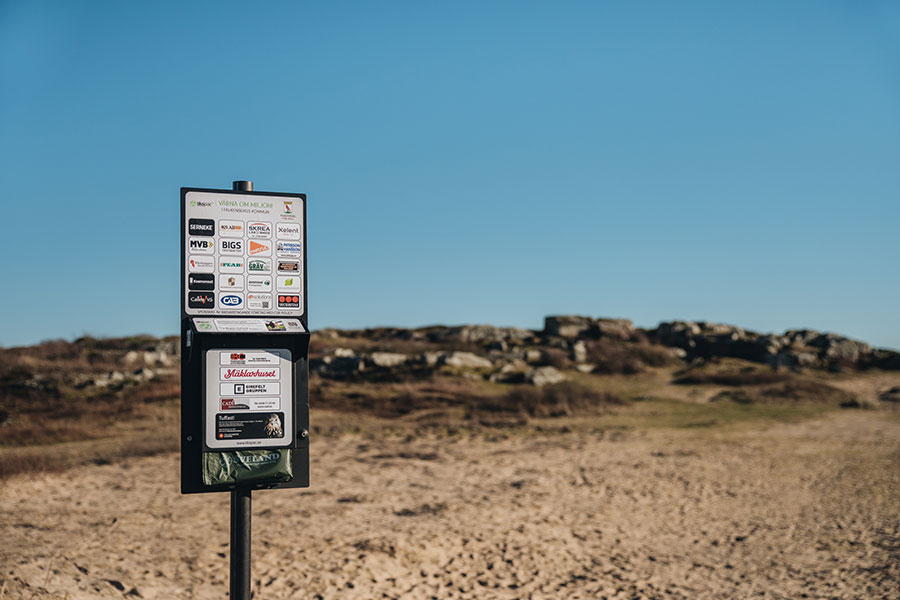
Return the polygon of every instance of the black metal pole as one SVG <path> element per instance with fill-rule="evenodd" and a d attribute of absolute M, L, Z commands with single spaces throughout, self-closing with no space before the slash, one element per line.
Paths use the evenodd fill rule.
<path fill-rule="evenodd" d="M 251 575 L 251 488 L 237 487 L 231 491 L 230 556 L 230 600 L 251 600 Z M 252 181 L 233 181 L 233 191 L 253 191 Z"/>
<path fill-rule="evenodd" d="M 251 488 L 238 487 L 231 491 L 231 528 L 230 587 L 230 600 L 250 600 L 251 574 L 250 552 L 251 546 Z"/>

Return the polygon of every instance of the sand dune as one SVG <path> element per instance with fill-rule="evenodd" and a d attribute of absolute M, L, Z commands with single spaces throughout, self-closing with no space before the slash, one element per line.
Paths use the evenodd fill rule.
<path fill-rule="evenodd" d="M 894 413 L 848 410 L 803 423 L 754 426 L 737 431 L 685 430 L 603 431 L 542 434 L 510 433 L 507 439 L 488 441 L 483 436 L 377 439 L 353 434 L 313 439 L 312 489 L 256 492 L 253 510 L 253 569 L 255 598 L 900 598 L 900 422 Z M 0 598 L 223 598 L 228 586 L 228 495 L 179 496 L 176 454 L 5 480 L 1 492 Z"/>

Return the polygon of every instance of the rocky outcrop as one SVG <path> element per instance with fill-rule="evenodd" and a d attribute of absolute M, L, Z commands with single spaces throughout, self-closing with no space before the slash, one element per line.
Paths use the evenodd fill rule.
<path fill-rule="evenodd" d="M 544 337 L 579 338 L 608 338 L 626 341 L 633 339 L 636 335 L 637 331 L 632 322 L 626 319 L 596 318 L 574 315 L 559 315 L 545 317 L 545 324 L 543 332 Z"/>

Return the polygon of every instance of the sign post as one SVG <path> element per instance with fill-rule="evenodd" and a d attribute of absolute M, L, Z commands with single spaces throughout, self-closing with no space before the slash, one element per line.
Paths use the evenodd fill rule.
<path fill-rule="evenodd" d="M 250 599 L 251 490 L 309 486 L 308 352 L 310 339 L 307 310 L 306 195 L 254 192 L 252 181 L 235 181 L 232 190 L 185 188 L 181 189 L 181 390 L 181 492 L 186 493 L 231 492 L 231 557 L 230 598 L 239 600 Z"/>

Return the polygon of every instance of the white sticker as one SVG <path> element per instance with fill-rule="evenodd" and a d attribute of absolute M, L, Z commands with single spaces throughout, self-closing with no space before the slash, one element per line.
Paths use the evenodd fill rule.
<path fill-rule="evenodd" d="M 242 238 L 244 233 L 244 226 L 243 221 L 221 220 L 219 223 L 219 230 L 220 236 L 225 237 Z"/>
<path fill-rule="evenodd" d="M 243 273 L 245 261 L 241 258 L 226 258 L 219 260 L 218 269 L 220 273 Z"/>
<path fill-rule="evenodd" d="M 272 276 L 256 275 L 249 275 L 247 281 L 248 291 L 255 292 L 272 292 Z"/>
<path fill-rule="evenodd" d="M 280 222 L 276 224 L 276 237 L 282 239 L 299 240 L 301 236 L 300 224 L 296 223 L 286 223 Z"/>
<path fill-rule="evenodd" d="M 247 308 L 253 310 L 269 310 L 273 308 L 272 298 L 271 294 L 250 293 L 247 297 Z"/>
<path fill-rule="evenodd" d="M 215 247 L 213 238 L 203 238 L 191 237 L 188 241 L 188 251 L 192 254 L 203 254 L 210 255 L 214 253 Z"/>
<path fill-rule="evenodd" d="M 250 274 L 259 273 L 271 273 L 272 263 L 271 259 L 263 258 L 251 258 L 247 264 L 247 269 Z"/>
<path fill-rule="evenodd" d="M 243 294 L 237 293 L 230 294 L 219 294 L 219 304 L 220 308 L 228 310 L 238 310 L 242 308 L 244 303 L 243 298 Z"/>
<path fill-rule="evenodd" d="M 279 363 L 279 355 L 268 352 L 260 351 L 235 351 L 230 353 L 222 352 L 220 355 L 220 365 L 225 366 L 245 365 L 249 366 L 266 365 L 277 366 Z"/>
<path fill-rule="evenodd" d="M 212 257 L 191 255 L 189 258 L 189 271 L 197 273 L 213 273 L 215 270 L 216 261 Z"/>
<path fill-rule="evenodd" d="M 244 252 L 244 239 L 219 239 L 219 252 L 223 255 L 232 255 L 241 256 Z"/>
<path fill-rule="evenodd" d="M 219 287 L 220 291 L 242 291 L 244 288 L 244 276 L 235 274 L 234 275 L 226 274 L 219 277 Z"/>
<path fill-rule="evenodd" d="M 276 241 L 276 252 L 278 256 L 296 258 L 300 258 L 302 254 L 302 244 L 298 241 Z"/>
<path fill-rule="evenodd" d="M 265 222 L 250 222 L 247 226 L 247 233 L 249 238 L 254 238 L 258 239 L 271 238 L 272 229 L 271 228 L 271 223 Z"/>
<path fill-rule="evenodd" d="M 220 369 L 220 380 L 225 382 L 232 381 L 262 381 L 269 380 L 276 381 L 280 379 L 280 368 L 276 367 L 226 367 Z"/>
<path fill-rule="evenodd" d="M 298 292 L 301 288 L 301 278 L 298 276 L 277 276 L 277 291 L 282 292 Z"/>
<path fill-rule="evenodd" d="M 271 256 L 272 250 L 271 242 L 267 241 L 257 242 L 259 241 L 249 240 L 249 256 Z"/>
<path fill-rule="evenodd" d="M 252 318 L 232 318 L 230 319 L 216 319 L 215 322 L 218 332 L 263 332 L 267 331 L 264 320 Z"/>
<path fill-rule="evenodd" d="M 280 395 L 280 383 L 229 383 L 220 383 L 220 394 L 223 396 L 253 396 L 276 395 Z"/>
<path fill-rule="evenodd" d="M 210 319 L 202 319 L 194 318 L 193 320 L 195 327 L 198 331 L 206 332 L 210 332 L 217 331 L 213 321 Z"/>

